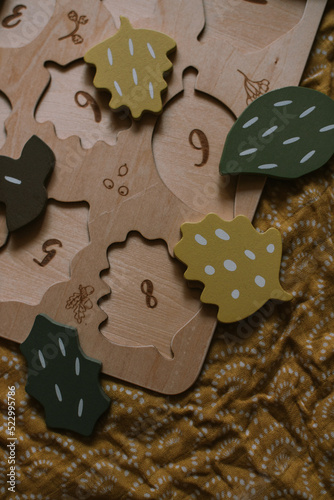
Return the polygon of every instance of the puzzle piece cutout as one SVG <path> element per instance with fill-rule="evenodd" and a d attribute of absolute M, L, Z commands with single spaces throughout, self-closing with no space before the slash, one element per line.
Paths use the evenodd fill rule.
<path fill-rule="evenodd" d="M 182 238 L 174 249 L 175 256 L 189 267 L 184 274 L 186 280 L 201 281 L 205 286 L 200 298 L 203 303 L 216 304 L 218 308 L 218 320 L 227 323 L 242 320 L 258 310 L 270 299 L 278 299 L 282 301 L 287 301 L 293 299 L 291 295 L 283 290 L 279 282 L 279 273 L 282 251 L 282 245 L 281 236 L 278 230 L 271 228 L 264 233 L 258 233 L 247 218 L 241 215 L 230 221 L 225 221 L 215 214 L 208 214 L 200 223 L 186 223 L 181 226 Z"/>

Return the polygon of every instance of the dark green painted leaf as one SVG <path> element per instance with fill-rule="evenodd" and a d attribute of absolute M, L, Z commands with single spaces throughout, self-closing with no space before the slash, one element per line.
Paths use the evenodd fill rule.
<path fill-rule="evenodd" d="M 322 167 L 334 153 L 334 101 L 327 96 L 317 91 L 301 87 L 286 87 L 269 92 L 253 101 L 240 116 L 228 134 L 220 163 L 220 171 L 221 175 L 244 173 L 254 173 L 285 178 L 296 178 Z"/>
<path fill-rule="evenodd" d="M 96 422 L 101 415 L 110 406 L 110 399 L 103 391 L 99 382 L 101 363 L 85 355 L 80 347 L 77 330 L 72 327 L 63 325 L 52 320 L 45 315 L 38 315 L 28 337 L 21 345 L 21 350 L 28 363 L 28 379 L 26 387 L 27 393 L 34 397 L 44 406 L 46 424 L 52 428 L 58 428 L 75 431 L 86 436 L 91 434 Z"/>
<path fill-rule="evenodd" d="M 53 170 L 55 162 L 55 157 L 53 152 L 48 145 L 36 136 L 32 136 L 26 143 L 19 159 L 14 159 L 4 156 L 0 156 L 0 201 L 6 205 L 6 218 L 7 226 L 9 231 L 14 231 L 34 220 L 41 214 L 45 207 L 47 202 L 47 193 L 45 188 L 45 184 L 47 179 Z"/>

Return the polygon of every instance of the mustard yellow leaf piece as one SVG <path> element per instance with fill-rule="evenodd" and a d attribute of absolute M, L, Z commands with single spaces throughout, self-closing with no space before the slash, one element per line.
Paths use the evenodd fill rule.
<path fill-rule="evenodd" d="M 112 95 L 109 105 L 113 110 L 117 110 L 125 106 L 129 109 L 134 119 L 139 119 L 144 111 L 150 111 L 158 115 L 162 110 L 161 92 L 167 88 L 167 84 L 163 77 L 166 72 L 172 69 L 172 64 L 167 55 L 177 47 L 174 40 L 166 35 L 155 31 L 143 29 L 134 29 L 127 18 L 121 17 L 121 26 L 116 35 L 95 46 L 85 54 L 84 59 L 87 63 L 93 64 L 96 68 L 96 74 L 93 82 L 95 87 L 109 90 Z"/>
<path fill-rule="evenodd" d="M 200 223 L 186 223 L 181 226 L 182 238 L 174 249 L 175 256 L 188 266 L 184 275 L 187 280 L 201 281 L 205 286 L 200 298 L 203 303 L 217 304 L 218 308 L 218 320 L 227 323 L 238 321 L 245 318 L 259 309 L 270 299 L 278 299 L 282 301 L 287 301 L 293 299 L 291 295 L 283 290 L 279 282 L 279 274 L 282 252 L 282 243 L 281 236 L 278 230 L 271 228 L 264 233 L 258 233 L 252 225 L 248 218 L 240 215 L 231 221 L 225 221 L 215 214 L 209 214 Z"/>

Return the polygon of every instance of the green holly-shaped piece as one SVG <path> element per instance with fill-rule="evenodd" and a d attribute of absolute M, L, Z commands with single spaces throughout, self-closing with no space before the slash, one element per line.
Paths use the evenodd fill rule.
<path fill-rule="evenodd" d="M 72 327 L 55 322 L 46 315 L 40 314 L 36 318 L 30 334 L 21 345 L 21 350 L 28 363 L 28 379 L 26 387 L 27 393 L 34 397 L 44 406 L 46 423 L 48 427 L 75 431 L 86 436 L 91 434 L 98 418 L 110 406 L 110 399 L 103 391 L 99 382 L 99 375 L 102 363 L 85 355 L 80 347 L 77 330 Z"/>
<path fill-rule="evenodd" d="M 286 87 L 266 93 L 252 102 L 240 116 L 230 131 L 227 137 L 220 163 L 220 171 L 222 175 L 228 174 L 251 173 L 287 178 L 296 178 L 318 169 L 326 163 L 334 153 L 334 101 L 329 97 L 317 91 L 301 87 Z"/>

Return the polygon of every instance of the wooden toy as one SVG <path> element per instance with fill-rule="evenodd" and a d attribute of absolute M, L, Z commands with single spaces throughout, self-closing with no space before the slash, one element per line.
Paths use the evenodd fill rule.
<path fill-rule="evenodd" d="M 187 280 L 198 281 L 204 284 L 204 289 L 200 298 L 202 302 L 218 305 L 218 320 L 227 323 L 241 320 L 258 310 L 270 299 L 278 299 L 284 301 L 291 300 L 292 296 L 284 291 L 279 284 L 278 277 L 282 253 L 282 245 L 281 236 L 278 230 L 272 228 L 262 234 L 258 233 L 246 217 L 240 216 L 231 221 L 224 221 L 215 214 L 209 214 L 199 223 L 186 223 L 181 226 L 182 238 L 174 249 L 176 257 L 188 266 L 184 275 Z"/>
<path fill-rule="evenodd" d="M 0 200 L 6 205 L 6 216 L 7 226 L 9 231 L 14 231 L 34 220 L 40 215 L 46 206 L 47 198 L 45 183 L 54 168 L 55 158 L 51 149 L 40 139 L 36 136 L 32 136 L 27 142 L 24 147 L 20 158 L 16 160 L 4 156 L 0 156 L 0 170 L 1 174 L 0 183 Z"/>
<path fill-rule="evenodd" d="M 94 85 L 98 88 L 108 89 L 112 95 L 109 105 L 112 109 L 117 110 L 125 106 L 130 109 L 133 118 L 139 119 L 144 111 L 150 111 L 154 113 L 161 113 L 162 109 L 161 92 L 166 89 L 167 84 L 163 77 L 165 73 L 171 70 L 172 64 L 167 55 L 176 49 L 176 44 L 171 38 L 161 33 L 142 29 L 133 29 L 127 18 L 121 16 L 121 26 L 117 34 L 101 43 L 87 52 L 84 58 L 87 63 L 93 64 L 96 68 L 96 75 L 94 79 Z"/>
<path fill-rule="evenodd" d="M 156 0 L 152 2 L 72 0 L 54 2 L 47 25 L 28 41 L 19 34 L 16 42 L 0 49 L 1 60 L 6 70 L 0 74 L 0 89 L 13 108 L 0 115 L 7 137 L 0 154 L 13 158 L 19 157 L 24 145 L 33 133 L 41 138 L 54 152 L 56 159 L 55 169 L 48 185 L 49 202 L 39 233 L 38 219 L 34 223 L 30 241 L 27 229 L 23 228 L 11 235 L 0 256 L 2 270 L 10 262 L 15 273 L 6 271 L 0 285 L 0 336 L 24 343 L 37 315 L 46 314 L 56 322 L 77 328 L 81 347 L 87 355 L 101 361 L 103 373 L 167 394 L 179 393 L 191 386 L 199 374 L 217 322 L 216 307 L 198 302 L 198 290 L 188 290 L 182 275 L 182 264 L 173 258 L 173 249 L 179 240 L 181 224 L 198 222 L 213 209 L 226 221 L 241 213 L 252 220 L 264 183 L 264 176 L 219 176 L 218 165 L 224 140 L 235 119 L 245 110 L 247 99 L 255 97 L 250 90 L 257 83 L 260 92 L 298 84 L 326 2 L 322 0 L 291 2 L 288 8 L 275 0 L 263 6 L 243 1 L 243 10 L 228 3 L 198 0 Z M 167 89 L 162 98 L 164 112 L 158 117 L 151 113 L 132 123 L 121 113 L 117 121 L 110 109 L 112 138 L 108 144 L 99 126 L 108 118 L 107 98 L 99 100 L 94 87 L 88 88 L 93 76 L 82 60 L 87 51 L 117 34 L 118 15 L 128 15 L 134 30 L 152 30 L 169 36 L 177 45 Z M 21 10 L 18 27 L 6 28 L 0 23 L 0 31 L 23 29 L 30 8 Z M 87 21 L 75 33 L 83 40 L 76 44 L 72 33 L 82 15 Z M 64 106 L 63 96 L 85 117 L 81 119 Z M 249 24 L 242 30 L 235 30 L 246 8 Z M 1 244 L 7 240 L 6 222 L 3 215 L 0 224 Z M 93 101 L 81 91 L 88 93 L 100 108 L 101 118 Z M 72 75 L 81 64 L 80 77 Z M 23 245 L 14 245 L 13 235 Z M 62 242 L 43 246 L 49 240 Z M 175 317 L 171 326 L 168 321 L 175 311 Z M 258 29 L 259 18 L 264 29 Z"/>
<path fill-rule="evenodd" d="M 20 347 L 28 363 L 28 379 L 26 387 L 26 391 L 43 405 L 45 412 L 45 417 L 48 427 L 75 431 L 86 436 L 91 434 L 98 419 L 110 405 L 110 399 L 103 391 L 98 380 L 101 367 L 101 362 L 90 358 L 84 354 L 80 346 L 77 330 L 75 328 L 60 324 L 45 315 L 37 315 L 29 335 Z"/>
<path fill-rule="evenodd" d="M 273 177 L 296 178 L 319 168 L 327 162 L 334 152 L 334 101 L 327 96 L 317 91 L 300 87 L 286 87 L 269 92 L 258 98 L 243 112 L 234 125 L 228 135 L 220 163 L 220 173 L 224 175 L 234 173 L 251 173 L 268 175 Z"/>

